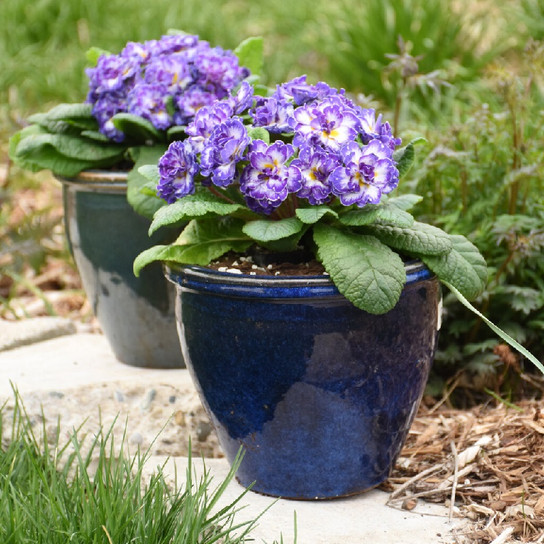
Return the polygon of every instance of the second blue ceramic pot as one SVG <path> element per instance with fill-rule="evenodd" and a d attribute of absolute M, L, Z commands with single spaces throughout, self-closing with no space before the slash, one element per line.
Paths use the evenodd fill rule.
<path fill-rule="evenodd" d="M 269 495 L 300 499 L 323 499 L 356 494 L 377 486 L 387 478 L 402 447 L 424 391 L 436 345 L 440 292 L 439 282 L 420 264 L 407 265 L 407 283 L 397 307 L 385 315 L 371 315 L 356 308 L 340 294 L 327 277 L 263 277 L 229 274 L 198 267 L 167 268 L 167 276 L 177 287 L 176 311 L 183 355 L 218 435 L 221 446 L 231 462 L 242 445 L 246 453 L 236 478 L 246 487 L 254 483 L 253 490 Z"/>
<path fill-rule="evenodd" d="M 139 253 L 153 244 L 170 242 L 171 234 L 159 234 L 150 239 L 147 233 L 151 222 L 136 213 L 127 202 L 127 174 L 123 172 L 88 172 L 82 172 L 76 179 L 62 179 L 66 234 L 84 289 L 102 329 L 117 359 L 132 366 L 155 368 L 179 368 L 184 366 L 176 330 L 174 313 L 175 291 L 169 282 L 165 280 L 160 263 L 151 264 L 137 279 L 133 272 L 133 261 Z"/>

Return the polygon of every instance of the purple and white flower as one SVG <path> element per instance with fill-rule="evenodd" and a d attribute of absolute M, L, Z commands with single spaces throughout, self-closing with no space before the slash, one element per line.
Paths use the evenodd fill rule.
<path fill-rule="evenodd" d="M 213 131 L 201 154 L 200 162 L 201 172 L 203 176 L 207 177 L 211 176 L 212 183 L 220 187 L 224 187 L 230 185 L 234 181 L 236 174 L 236 164 L 242 160 L 244 152 L 250 141 L 246 128 L 240 119 L 235 117 L 224 122 L 217 126 Z"/>
<path fill-rule="evenodd" d="M 172 117 L 168 112 L 166 99 L 168 94 L 162 85 L 145 84 L 136 87 L 130 92 L 127 98 L 128 109 L 132 113 L 150 121 L 155 128 L 165 130 L 171 126 L 172 122 Z"/>
<path fill-rule="evenodd" d="M 376 114 L 374 109 L 361 109 L 359 116 L 361 120 L 361 136 L 363 144 L 368 144 L 371 140 L 376 139 L 380 141 L 392 150 L 402 143 L 399 138 L 394 138 L 390 125 L 386 122 L 382 122 L 382 117 L 381 113 L 376 119 Z"/>
<path fill-rule="evenodd" d="M 103 133 L 122 142 L 123 134 L 113 129 L 111 117 L 120 112 L 127 112 L 148 119 L 158 130 L 165 130 L 176 124 L 188 124 L 200 108 L 221 99 L 232 99 L 229 93 L 249 75 L 249 70 L 239 66 L 237 57 L 231 52 L 218 47 L 211 48 L 208 42 L 200 41 L 196 35 L 165 35 L 159 40 L 148 41 L 143 43 L 129 42 L 119 55 L 102 55 L 98 60 L 96 67 L 86 70 L 90 80 L 87 102 L 93 104 L 93 112 Z M 240 112 L 248 107 L 247 87 L 243 87 L 238 97 L 236 112 Z"/>
<path fill-rule="evenodd" d="M 271 97 L 254 96 L 253 88 L 244 81 L 233 96 L 196 109 L 193 120 L 186 128 L 187 144 L 195 155 L 200 169 L 199 179 L 204 186 L 212 184 L 221 188 L 237 184 L 249 208 L 257 213 L 272 214 L 292 194 L 295 207 L 297 199 L 306 199 L 310 205 L 339 204 L 344 206 L 376 204 L 397 186 L 399 174 L 392 153 L 401 140 L 393 137 L 389 124 L 384 122 L 373 110 L 359 108 L 341 92 L 323 83 L 309 85 L 304 76 L 278 86 Z M 281 208 L 278 217 L 293 211 Z M 269 134 L 262 140 L 262 128 Z M 261 130 L 248 131 L 248 127 Z"/>
<path fill-rule="evenodd" d="M 305 146 L 299 150 L 298 158 L 294 159 L 291 164 L 299 169 L 301 176 L 301 188 L 296 192 L 297 196 L 307 199 L 312 205 L 319 205 L 328 202 L 331 198 L 331 192 L 332 186 L 329 178 L 331 173 L 341 164 L 339 155 L 324 150 L 318 147 Z"/>
<path fill-rule="evenodd" d="M 360 208 L 368 204 L 378 204 L 383 194 L 391 192 L 398 184 L 398 171 L 391 157 L 391 149 L 378 140 L 372 140 L 367 146 L 361 147 L 355 142 L 351 142 L 341 149 L 341 153 L 344 165 L 338 167 L 331 173 L 330 178 L 333 194 L 338 196 L 342 205 L 349 206 L 355 204 Z"/>
<path fill-rule="evenodd" d="M 176 141 L 171 144 L 166 152 L 159 161 L 158 167 L 160 176 L 160 180 L 157 189 L 158 196 L 170 203 L 195 192 L 194 177 L 198 171 L 198 166 L 195 159 L 195 155 L 190 145 L 187 141 Z"/>
<path fill-rule="evenodd" d="M 333 151 L 338 151 L 344 144 L 355 139 L 359 131 L 360 121 L 354 110 L 338 97 L 332 96 L 316 103 L 311 102 L 295 110 L 293 126 L 295 133 L 294 145 L 300 146 L 305 143 L 318 144 Z"/>
<path fill-rule="evenodd" d="M 278 86 L 273 96 L 279 100 L 288 101 L 292 101 L 297 107 L 311 101 L 325 98 L 325 97 L 339 94 L 338 90 L 331 87 L 323 82 L 319 82 L 315 85 L 308 84 L 304 75 Z"/>
<path fill-rule="evenodd" d="M 271 97 L 257 97 L 255 108 L 250 113 L 254 123 L 254 126 L 266 128 L 270 133 L 277 133 L 288 132 L 291 130 L 290 125 L 292 124 L 294 109 L 293 105 L 289 102 L 285 100 L 281 100 Z"/>
<path fill-rule="evenodd" d="M 184 90 L 193 80 L 191 72 L 191 68 L 184 53 L 175 53 L 168 56 L 163 56 L 152 58 L 145 70 L 143 81 L 148 84 L 155 85 L 160 85 L 167 90 L 166 94 L 174 95 Z"/>
<path fill-rule="evenodd" d="M 240 181 L 240 190 L 245 195 L 247 204 L 252 210 L 262 213 L 270 213 L 284 202 L 290 192 L 295 192 L 300 189 L 300 172 L 298 167 L 286 164 L 295 151 L 292 145 L 277 141 L 270 145 L 260 140 L 254 140 L 250 145 L 248 155 L 249 163 L 243 170 Z"/>
<path fill-rule="evenodd" d="M 193 147 L 196 152 L 202 152 L 204 148 L 206 140 L 210 137 L 214 129 L 220 124 L 224 122 L 233 115 L 233 109 L 231 103 L 227 101 L 219 101 L 208 106 L 204 106 L 196 112 L 193 121 L 186 127 L 186 132 Z"/>

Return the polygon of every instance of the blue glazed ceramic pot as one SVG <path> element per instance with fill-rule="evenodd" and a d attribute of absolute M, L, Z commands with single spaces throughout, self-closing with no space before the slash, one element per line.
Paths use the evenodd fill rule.
<path fill-rule="evenodd" d="M 402 447 L 422 396 L 435 350 L 439 317 L 440 286 L 437 279 L 421 264 L 408 264 L 407 283 L 397 306 L 387 314 L 376 316 L 357 309 L 341 295 L 327 277 L 267 277 L 229 274 L 198 267 L 166 269 L 167 276 L 177 287 L 176 313 L 184 358 L 219 437 L 222 448 L 231 462 L 242 445 L 246 453 L 236 478 L 246 487 L 255 482 L 253 490 L 269 495 L 298 499 L 323 499 L 356 494 L 377 486 L 386 479 Z"/>
<path fill-rule="evenodd" d="M 90 172 L 83 172 L 75 179 L 62 179 L 66 234 L 84 289 L 102 329 L 117 359 L 132 366 L 155 368 L 178 368 L 184 365 L 176 329 L 174 312 L 175 290 L 165 279 L 159 263 L 143 271 L 139 278 L 134 277 L 133 264 L 135 257 L 152 243 L 166 243 L 162 238 L 149 239 L 147 233 L 150 222 L 133 211 L 126 199 L 127 183 L 127 173 Z"/>

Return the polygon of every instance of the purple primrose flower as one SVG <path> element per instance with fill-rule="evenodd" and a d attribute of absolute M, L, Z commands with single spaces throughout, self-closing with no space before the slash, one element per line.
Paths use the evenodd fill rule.
<path fill-rule="evenodd" d="M 394 150 L 396 146 L 401 145 L 401 139 L 393 137 L 391 128 L 388 122 L 382 123 L 382 116 L 381 114 L 376 118 L 375 110 L 371 109 L 361 109 L 359 116 L 361 120 L 361 136 L 364 144 L 368 144 L 371 140 L 376 139 L 380 141 L 391 149 Z"/>
<path fill-rule="evenodd" d="M 290 192 L 295 192 L 300 189 L 300 171 L 296 166 L 288 165 L 287 161 L 292 157 L 294 150 L 292 145 L 277 141 L 269 146 L 261 140 L 254 140 L 250 145 L 248 155 L 249 163 L 243 170 L 240 181 L 240 190 L 245 195 L 248 206 L 255 211 L 262 213 L 270 213 L 280 205 L 287 197 Z"/>
<path fill-rule="evenodd" d="M 332 172 L 341 164 L 340 156 L 334 153 L 326 151 L 318 147 L 304 146 L 299 151 L 298 158 L 292 161 L 292 166 L 296 166 L 299 170 L 301 174 L 301 187 L 297 192 L 297 196 L 307 199 L 313 205 L 319 205 L 328 202 L 331 198 L 331 185 L 329 177 Z"/>
<path fill-rule="evenodd" d="M 241 161 L 244 152 L 250 141 L 246 128 L 240 119 L 235 117 L 219 124 L 212 132 L 201 154 L 200 162 L 201 172 L 203 176 L 207 177 L 211 176 L 212 183 L 220 187 L 224 187 L 230 185 L 234 181 L 236 174 L 236 164 Z"/>
<path fill-rule="evenodd" d="M 191 144 L 196 152 L 202 152 L 204 148 L 206 141 L 211 135 L 214 129 L 233 115 L 233 109 L 231 103 L 227 101 L 219 101 L 208 106 L 204 106 L 196 112 L 193 121 L 186 127 L 186 133 L 189 137 Z"/>
<path fill-rule="evenodd" d="M 339 166 L 330 174 L 330 180 L 332 187 L 332 193 L 338 196 L 342 204 L 348 206 L 355 204 L 360 208 L 369 203 L 378 204 L 382 195 L 391 192 L 398 184 L 398 171 L 391 157 L 391 150 L 378 140 L 372 140 L 367 146 L 361 147 L 355 142 L 350 142 L 340 150 L 344 166 Z"/>
<path fill-rule="evenodd" d="M 360 121 L 353 110 L 342 100 L 338 97 L 332 96 L 317 102 L 311 102 L 295 110 L 293 126 L 295 133 L 294 144 L 299 146 L 306 142 L 312 144 L 318 144 L 333 151 L 337 151 L 346 143 L 355 139 L 359 131 Z"/>
<path fill-rule="evenodd" d="M 165 88 L 160 85 L 144 84 L 136 87 L 128 94 L 128 110 L 132 113 L 150 121 L 156 128 L 166 130 L 172 123 L 172 118 L 167 109 L 166 99 L 167 93 Z"/>
<path fill-rule="evenodd" d="M 282 100 L 292 101 L 295 105 L 299 106 L 311 101 L 325 98 L 325 97 L 339 94 L 338 90 L 331 87 L 323 82 L 319 82 L 315 85 L 306 83 L 306 76 L 303 75 L 283 84 L 278 85 L 273 97 Z"/>
<path fill-rule="evenodd" d="M 289 132 L 293 117 L 294 108 L 292 104 L 285 100 L 281 100 L 271 97 L 257 97 L 255 108 L 251 110 L 250 114 L 256 127 L 263 127 L 272 133 L 276 133 Z"/>
<path fill-rule="evenodd" d="M 87 102 L 93 104 L 93 114 L 97 119 L 100 131 L 116 141 L 122 141 L 124 135 L 114 129 L 111 119 L 117 113 L 126 112 L 148 119 L 158 130 L 165 130 L 176 124 L 188 124 L 200 108 L 222 99 L 233 99 L 229 93 L 249 75 L 247 68 L 240 67 L 236 56 L 232 52 L 219 47 L 211 48 L 208 42 L 200 41 L 197 36 L 180 34 L 164 36 L 159 40 L 148 41 L 143 43 L 129 42 L 119 55 L 101 55 L 95 68 L 88 69 L 89 87 Z M 249 107 L 247 92 L 248 87 L 242 87 L 236 103 L 236 112 L 241 111 L 240 107 Z"/>
<path fill-rule="evenodd" d="M 198 170 L 198 166 L 196 162 L 194 153 L 187 141 L 176 141 L 171 144 L 166 152 L 161 158 L 158 164 L 160 179 L 157 189 L 158 196 L 167 202 L 172 203 L 186 195 L 194 193 L 195 188 L 194 183 L 194 177 Z"/>

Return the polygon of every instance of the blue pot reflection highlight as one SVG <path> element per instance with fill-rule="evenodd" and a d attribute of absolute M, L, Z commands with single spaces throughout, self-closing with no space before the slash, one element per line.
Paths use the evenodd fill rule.
<path fill-rule="evenodd" d="M 184 358 L 214 425 L 227 458 L 232 462 L 240 446 L 245 448 L 245 456 L 236 477 L 246 487 L 255 482 L 252 490 L 275 496 L 306 499 L 339 497 L 359 493 L 378 485 L 386 479 L 401 449 L 422 397 L 436 346 L 440 291 L 439 283 L 422 265 L 407 266 L 408 282 L 397 306 L 388 314 L 376 316 L 357 309 L 341 295 L 326 277 L 284 278 L 231 275 L 196 267 L 168 270 L 167 275 L 177 286 L 176 313 Z"/>

